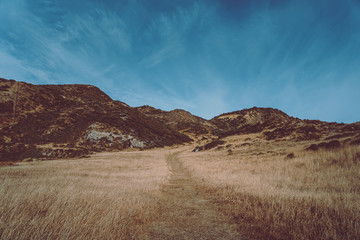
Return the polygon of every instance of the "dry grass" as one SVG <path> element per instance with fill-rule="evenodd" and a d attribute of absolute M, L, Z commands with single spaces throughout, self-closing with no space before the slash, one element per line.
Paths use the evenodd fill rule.
<path fill-rule="evenodd" d="M 151 236 L 177 236 L 184 238 L 184 229 L 178 229 L 179 224 L 190 229 L 199 229 L 204 226 L 204 219 L 200 221 L 198 213 L 213 213 L 213 222 L 208 226 L 218 226 L 222 223 L 212 206 L 216 205 L 222 213 L 231 217 L 239 226 L 238 230 L 250 239 L 360 239 L 360 147 L 347 147 L 338 151 L 304 152 L 301 143 L 283 142 L 262 142 L 253 134 L 250 140 L 233 141 L 233 151 L 230 156 L 226 150 L 193 153 L 188 150 L 177 155 L 183 166 L 190 170 L 191 174 L 185 169 L 169 171 L 165 157 L 171 153 L 165 149 L 139 152 L 105 153 L 95 155 L 87 159 L 25 163 L 14 166 L 0 168 L 0 239 L 151 239 Z M 295 157 L 286 159 L 288 152 L 293 152 Z M 240 146 L 248 141 L 250 145 Z M 210 199 L 213 204 L 205 204 Z M 181 148 L 170 152 L 185 150 Z M 193 230 L 200 236 L 201 232 Z"/>
<path fill-rule="evenodd" d="M 162 184 L 167 180 L 169 173 L 163 152 L 157 151 L 149 151 L 138 153 L 134 152 L 114 153 L 106 153 L 98 154 L 88 159 L 26 163 L 19 166 L 4 167 L 0 168 L 0 239 L 131 239 L 142 238 L 141 234 L 145 231 L 148 222 L 155 218 L 159 207 L 157 200 Z"/>
<path fill-rule="evenodd" d="M 255 233 L 251 238 L 266 239 L 360 239 L 360 147 L 347 147 L 337 151 L 326 151 L 314 153 L 299 151 L 295 151 L 295 158 L 287 159 L 284 155 L 268 154 L 258 155 L 251 154 L 255 149 L 244 149 L 244 151 L 235 151 L 230 155 L 223 151 L 217 151 L 198 153 L 188 153 L 182 157 L 185 164 L 194 174 L 202 179 L 204 184 L 208 188 L 208 193 L 218 205 L 221 210 L 235 219 L 239 223 L 239 227 L 244 231 Z M 271 152 L 279 151 L 279 146 L 275 146 Z M 264 151 L 264 146 L 257 151 Z"/>

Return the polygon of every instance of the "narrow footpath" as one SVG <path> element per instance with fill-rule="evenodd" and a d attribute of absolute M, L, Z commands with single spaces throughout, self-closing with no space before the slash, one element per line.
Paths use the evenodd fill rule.
<path fill-rule="evenodd" d="M 198 240 L 203 239 L 244 239 L 236 230 L 236 226 L 231 219 L 218 211 L 204 195 L 196 184 L 196 180 L 191 175 L 188 170 L 184 168 L 179 158 L 179 153 L 168 154 L 167 163 L 172 173 L 168 185 L 164 186 L 163 190 L 163 194 L 164 199 L 161 206 L 162 211 L 158 221 L 153 222 L 150 228 L 150 233 L 151 239 L 194 239 Z"/>

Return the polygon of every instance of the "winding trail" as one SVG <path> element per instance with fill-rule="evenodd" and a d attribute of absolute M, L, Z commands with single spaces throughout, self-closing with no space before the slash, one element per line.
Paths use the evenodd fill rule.
<path fill-rule="evenodd" d="M 161 207 L 162 211 L 157 221 L 153 222 L 150 228 L 150 233 L 151 239 L 214 239 L 244 239 L 236 230 L 237 226 L 233 223 L 231 219 L 218 211 L 205 196 L 196 180 L 191 175 L 189 171 L 184 167 L 179 159 L 180 152 L 169 154 L 167 158 L 167 163 L 172 173 L 168 184 L 163 187 L 163 199 Z"/>

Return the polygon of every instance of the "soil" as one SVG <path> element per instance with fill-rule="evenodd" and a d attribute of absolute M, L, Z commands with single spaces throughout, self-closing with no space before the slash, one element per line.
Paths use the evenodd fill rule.
<path fill-rule="evenodd" d="M 168 154 L 167 161 L 171 174 L 172 172 L 168 185 L 163 186 L 162 192 L 163 192 L 161 207 L 162 209 L 161 214 L 157 220 L 153 222 L 150 228 L 149 239 L 228 239 L 246 239 L 236 230 L 237 226 L 233 220 L 219 212 L 207 197 L 201 186 L 188 170 L 184 167 L 179 159 L 179 152 Z"/>

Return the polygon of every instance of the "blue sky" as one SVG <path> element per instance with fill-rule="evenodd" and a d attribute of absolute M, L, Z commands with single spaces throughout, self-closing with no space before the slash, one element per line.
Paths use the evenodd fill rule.
<path fill-rule="evenodd" d="M 56 84 L 75 83 L 96 85 L 116 100 L 121 100 L 132 106 L 149 105 L 166 110 L 181 108 L 208 119 L 222 113 L 256 106 L 277 108 L 295 117 L 348 123 L 360 120 L 360 0 L 206 0 L 193 1 L 181 0 L 0 0 L 0 77 L 38 84 Z"/>

